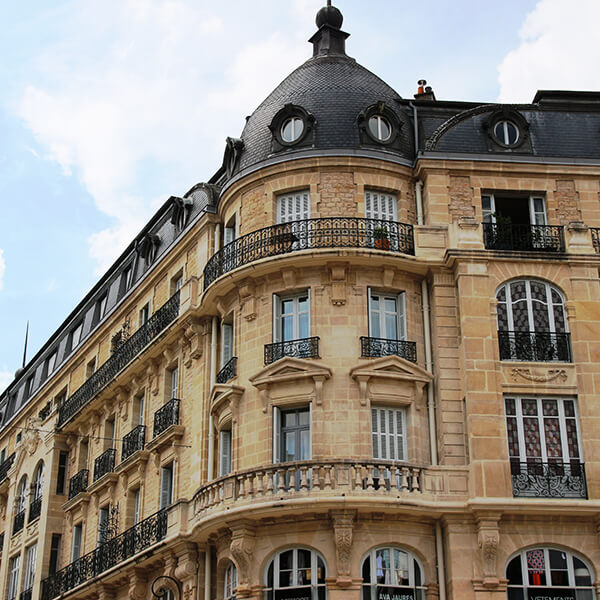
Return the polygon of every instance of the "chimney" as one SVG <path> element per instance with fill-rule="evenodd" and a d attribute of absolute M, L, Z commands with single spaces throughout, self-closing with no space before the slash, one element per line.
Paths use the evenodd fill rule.
<path fill-rule="evenodd" d="M 415 100 L 432 101 L 436 101 L 435 95 L 433 91 L 431 86 L 427 86 L 427 81 L 421 78 L 418 82 L 418 88 L 417 92 L 414 96 Z"/>

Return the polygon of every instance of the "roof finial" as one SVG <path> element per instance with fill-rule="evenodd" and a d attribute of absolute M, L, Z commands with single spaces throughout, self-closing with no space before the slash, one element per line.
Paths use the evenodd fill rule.
<path fill-rule="evenodd" d="M 342 14 L 338 8 L 333 6 L 331 0 L 327 0 L 327 4 L 318 11 L 316 18 L 317 27 L 322 28 L 325 24 L 335 29 L 341 29 L 343 18 Z"/>

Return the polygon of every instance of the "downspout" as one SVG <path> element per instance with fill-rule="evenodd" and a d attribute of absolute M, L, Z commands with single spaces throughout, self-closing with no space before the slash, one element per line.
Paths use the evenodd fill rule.
<path fill-rule="evenodd" d="M 207 542 L 207 546 L 205 551 L 204 572 L 204 600 L 211 600 L 211 549 Z"/>
<path fill-rule="evenodd" d="M 443 550 L 442 531 L 440 520 L 439 518 L 436 522 L 435 535 L 436 546 L 439 592 L 439 600 L 446 600 L 445 568 L 444 554 Z"/>
<path fill-rule="evenodd" d="M 216 372 L 217 364 L 216 358 L 217 350 L 217 339 L 218 317 L 213 315 L 212 320 L 211 332 L 210 365 L 210 388 L 211 392 L 215 384 L 217 371 Z M 214 467 L 213 463 L 214 459 L 214 432 L 212 411 L 211 411 L 209 406 L 209 424 L 208 447 L 208 473 L 207 477 L 208 481 L 212 481 L 214 474 Z"/>

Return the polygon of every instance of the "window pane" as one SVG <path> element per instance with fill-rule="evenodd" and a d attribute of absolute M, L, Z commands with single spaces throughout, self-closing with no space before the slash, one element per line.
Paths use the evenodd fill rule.
<path fill-rule="evenodd" d="M 285 412 L 282 414 L 283 420 L 283 426 L 285 427 L 289 427 L 296 426 L 297 422 L 297 413 L 294 411 L 290 412 Z"/>
<path fill-rule="evenodd" d="M 299 338 L 305 338 L 309 337 L 309 317 L 308 313 L 302 313 L 299 317 Z"/>
<path fill-rule="evenodd" d="M 522 576 L 521 561 L 521 554 L 511 560 L 507 568 L 506 574 L 510 585 L 521 585 L 523 582 Z"/>
<path fill-rule="evenodd" d="M 296 432 L 284 432 L 284 450 L 285 452 L 284 457 L 284 461 L 290 461 L 296 459 L 296 444 L 295 446 L 296 438 Z"/>
<path fill-rule="evenodd" d="M 283 341 L 288 341 L 294 339 L 293 330 L 293 320 L 292 316 L 285 316 L 282 320 L 282 325 Z"/>
<path fill-rule="evenodd" d="M 309 411 L 307 410 L 303 410 L 298 412 L 298 419 L 299 425 L 309 425 L 310 417 Z"/>
<path fill-rule="evenodd" d="M 575 580 L 576 585 L 592 585 L 591 577 L 588 569 L 583 562 L 576 557 L 573 557 L 573 564 L 574 568 Z"/>
<path fill-rule="evenodd" d="M 304 430 L 299 433 L 301 437 L 300 442 L 301 446 L 299 460 L 306 460 L 310 458 L 310 431 Z"/>

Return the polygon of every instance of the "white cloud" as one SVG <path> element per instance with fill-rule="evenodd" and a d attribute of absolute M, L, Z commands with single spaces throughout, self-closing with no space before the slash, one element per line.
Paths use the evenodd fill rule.
<path fill-rule="evenodd" d="M 6 264 L 4 258 L 3 250 L 0 247 L 0 292 L 3 288 L 4 282 L 4 275 L 6 268 Z"/>
<path fill-rule="evenodd" d="M 600 46 L 596 43 L 598 23 L 600 19 L 600 3 L 596 0 L 540 0 L 534 9 L 526 18 L 520 32 L 521 43 L 518 48 L 508 53 L 498 68 L 500 88 L 498 102 L 530 102 L 538 89 L 595 90 L 600 89 L 600 71 L 597 67 L 600 61 Z"/>

